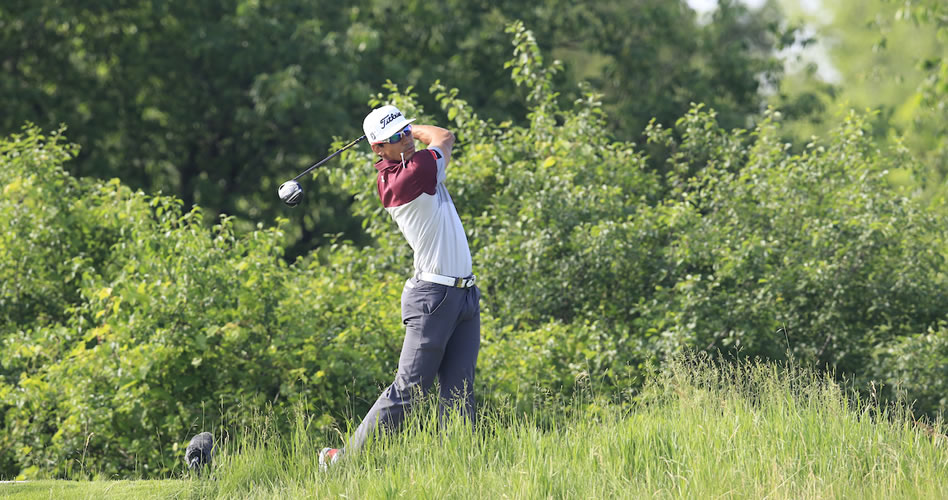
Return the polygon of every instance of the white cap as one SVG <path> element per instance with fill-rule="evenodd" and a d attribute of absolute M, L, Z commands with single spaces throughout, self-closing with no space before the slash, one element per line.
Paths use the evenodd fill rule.
<path fill-rule="evenodd" d="M 398 108 L 392 105 L 385 105 L 370 112 L 363 121 L 363 130 L 370 144 L 382 142 L 403 129 L 405 126 L 414 121 L 414 119 L 407 120 Z"/>

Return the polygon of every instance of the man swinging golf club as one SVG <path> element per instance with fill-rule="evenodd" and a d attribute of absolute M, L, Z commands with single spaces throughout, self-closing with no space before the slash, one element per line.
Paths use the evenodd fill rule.
<path fill-rule="evenodd" d="M 394 382 L 383 391 L 343 449 L 325 448 L 319 454 L 320 467 L 325 467 L 339 459 L 343 454 L 358 451 L 379 426 L 392 431 L 399 427 L 413 404 L 430 389 L 437 375 L 440 387 L 440 413 L 450 408 L 459 408 L 472 424 L 475 416 L 473 386 L 480 341 L 480 293 L 472 273 L 472 260 L 465 232 L 452 199 L 444 183 L 455 137 L 450 131 L 436 126 L 412 124 L 395 106 L 387 105 L 373 110 L 364 120 L 363 129 L 373 151 L 380 159 L 376 162 L 378 194 L 384 207 L 392 217 L 414 252 L 414 276 L 406 281 L 401 298 L 402 318 L 406 331 Z M 415 139 L 427 145 L 427 149 L 415 151 Z"/>

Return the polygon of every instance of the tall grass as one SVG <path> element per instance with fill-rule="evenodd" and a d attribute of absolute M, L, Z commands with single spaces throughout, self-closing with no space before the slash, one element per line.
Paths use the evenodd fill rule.
<path fill-rule="evenodd" d="M 363 452 L 320 472 L 317 462 L 318 451 L 333 437 L 311 433 L 306 415 L 297 415 L 293 432 L 276 436 L 265 418 L 234 440 L 223 443 L 209 480 L 193 480 L 190 497 L 304 498 L 344 496 L 350 498 L 408 497 L 413 498 L 721 498 L 944 498 L 948 493 L 948 444 L 942 423 L 921 427 L 901 407 L 887 407 L 849 395 L 828 378 L 803 369 L 763 363 L 717 364 L 705 358 L 680 359 L 653 377 L 632 403 L 607 402 L 602 396 L 582 391 L 566 404 L 537 405 L 536 411 L 518 414 L 505 407 L 483 409 L 475 431 L 456 417 L 439 423 L 435 406 L 430 400 L 415 411 L 401 432 L 371 441 Z"/>

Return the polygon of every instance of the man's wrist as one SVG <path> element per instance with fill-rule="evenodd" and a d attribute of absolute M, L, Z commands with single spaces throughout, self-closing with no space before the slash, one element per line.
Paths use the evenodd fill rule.
<path fill-rule="evenodd" d="M 427 125 L 417 124 L 412 126 L 413 137 L 427 146 L 431 143 L 431 137 L 427 130 L 426 131 Z"/>

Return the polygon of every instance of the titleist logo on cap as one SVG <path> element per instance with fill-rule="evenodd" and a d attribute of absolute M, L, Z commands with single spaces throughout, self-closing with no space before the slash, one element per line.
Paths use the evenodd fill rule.
<path fill-rule="evenodd" d="M 379 108 L 373 109 L 365 118 L 362 123 L 365 134 L 373 145 L 379 141 L 384 141 L 400 129 L 415 120 L 408 120 L 400 109 L 392 105 L 386 105 Z"/>
<path fill-rule="evenodd" d="M 399 111 L 398 113 L 392 113 L 384 117 L 380 120 L 380 125 L 383 129 L 388 123 L 390 123 L 402 115 Z"/>

